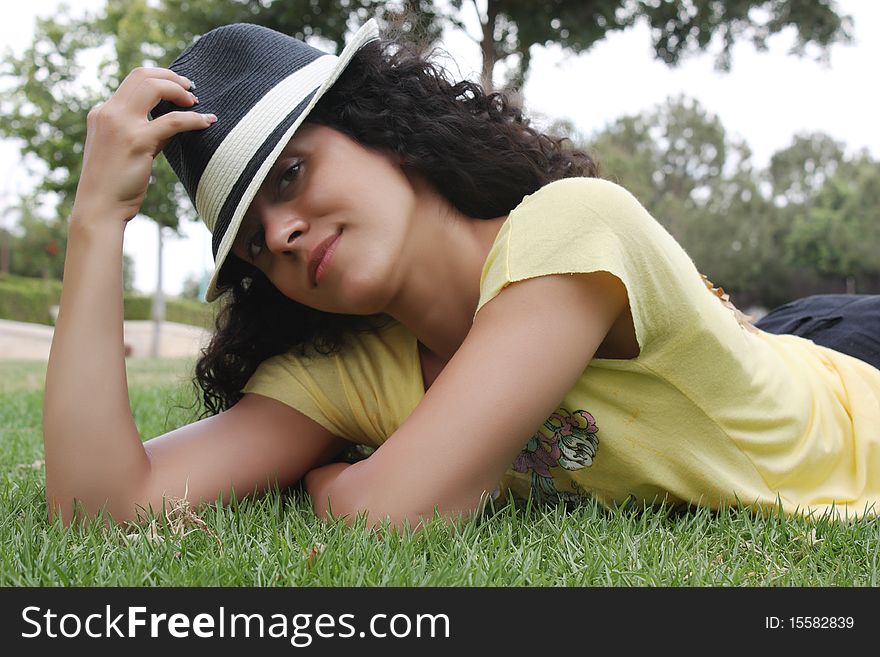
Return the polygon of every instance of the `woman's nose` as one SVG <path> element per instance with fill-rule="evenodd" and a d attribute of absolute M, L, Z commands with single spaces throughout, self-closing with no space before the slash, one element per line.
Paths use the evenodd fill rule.
<path fill-rule="evenodd" d="M 292 252 L 299 237 L 308 232 L 308 222 L 300 216 L 293 214 L 288 210 L 273 213 L 267 218 L 265 230 L 266 245 L 271 252 L 278 253 Z"/>

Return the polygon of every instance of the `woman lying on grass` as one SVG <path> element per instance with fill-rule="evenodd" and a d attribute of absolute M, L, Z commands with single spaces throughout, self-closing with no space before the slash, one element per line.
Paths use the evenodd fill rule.
<path fill-rule="evenodd" d="M 138 69 L 128 76 L 110 100 L 89 114 L 83 169 L 71 221 L 62 300 L 47 375 L 45 406 L 46 493 L 50 514 L 71 522 L 76 499 L 90 515 L 105 507 L 116 520 L 129 519 L 175 495 L 199 504 L 304 481 L 317 513 L 415 525 L 438 510 L 444 516 L 467 515 L 501 492 L 548 502 L 590 495 L 604 502 L 727 504 L 846 515 L 877 514 L 880 487 L 880 297 L 814 297 L 783 307 L 754 328 L 700 274 L 683 250 L 626 190 L 599 178 L 591 157 L 536 131 L 506 99 L 469 82 L 452 83 L 436 65 L 379 40 L 371 20 L 337 59 L 269 29 L 239 24 L 208 32 L 167 69 Z M 212 234 L 216 266 L 207 297 L 223 302 L 216 333 L 195 371 L 209 417 L 143 443 L 130 411 L 124 364 L 121 260 L 124 228 L 143 202 L 154 157 L 163 150 Z M 352 443 L 379 448 L 352 465 L 337 458 Z"/>

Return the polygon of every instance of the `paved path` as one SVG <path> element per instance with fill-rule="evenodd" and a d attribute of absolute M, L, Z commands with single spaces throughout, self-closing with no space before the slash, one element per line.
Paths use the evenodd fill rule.
<path fill-rule="evenodd" d="M 0 359 L 33 360 L 47 360 L 54 329 L 50 326 L 4 320 L 0 320 Z M 207 343 L 210 335 L 207 331 L 188 325 L 166 322 L 162 324 L 159 357 L 196 357 L 201 346 Z M 124 326 L 125 343 L 131 347 L 130 356 L 135 358 L 148 357 L 152 340 L 153 321 L 125 321 Z"/>

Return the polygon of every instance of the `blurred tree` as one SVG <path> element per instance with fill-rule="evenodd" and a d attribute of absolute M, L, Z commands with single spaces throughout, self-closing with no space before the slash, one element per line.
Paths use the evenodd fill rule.
<path fill-rule="evenodd" d="M 880 162 L 875 161 L 865 152 L 851 160 L 839 164 L 834 172 L 814 194 L 811 204 L 793 217 L 787 243 L 792 264 L 815 268 L 820 273 L 848 280 L 847 290 L 854 292 L 858 278 L 880 275 Z"/>
<path fill-rule="evenodd" d="M 745 306 L 756 304 L 771 307 L 806 293 L 849 290 L 875 291 L 880 277 L 880 166 L 866 152 L 848 160 L 842 145 L 823 133 L 797 135 L 789 146 L 773 154 L 766 171 L 755 170 L 746 144 L 730 140 L 717 118 L 706 112 L 696 101 L 679 97 L 640 115 L 622 117 L 594 136 L 589 148 L 600 160 L 603 176 L 627 187 L 680 242 L 701 270 Z"/>
<path fill-rule="evenodd" d="M 4 272 L 27 277 L 44 277 L 58 280 L 62 278 L 67 239 L 67 222 L 59 217 L 47 219 L 41 216 L 38 211 L 37 193 L 21 198 L 16 210 L 19 218 L 15 232 L 4 230 L 0 240 L 5 240 L 8 247 L 9 256 L 8 267 Z M 134 265 L 132 258 L 126 254 L 123 259 L 123 285 L 126 290 L 133 289 Z"/>
<path fill-rule="evenodd" d="M 444 28 L 465 29 L 460 16 L 468 0 L 382 2 L 373 0 L 109 0 L 100 15 L 74 18 L 65 10 L 37 22 L 33 43 L 20 58 L 7 54 L 0 65 L 0 76 L 12 82 L 0 99 L 0 110 L 7 119 L 0 123 L 0 135 L 22 140 L 24 151 L 43 163 L 47 171 L 38 192 L 57 194 L 59 216 L 68 217 L 79 177 L 87 111 L 112 93 L 129 70 L 139 65 L 165 65 L 194 38 L 220 24 L 238 21 L 256 22 L 306 39 L 318 38 L 340 45 L 348 28 L 361 24 L 372 16 L 427 43 L 438 37 Z M 795 30 L 794 52 L 804 55 L 810 48 L 823 55 L 831 44 L 849 39 L 851 19 L 826 0 L 761 0 L 668 2 L 663 0 L 470 0 L 480 19 L 483 81 L 490 91 L 496 63 L 504 62 L 508 69 L 507 86 L 521 87 L 529 68 L 531 45 L 557 44 L 571 52 L 583 52 L 612 32 L 645 20 L 650 26 L 656 57 L 671 65 L 696 52 L 716 48 L 719 67 L 729 66 L 732 45 L 738 40 L 749 40 L 763 48 L 769 36 L 790 28 Z M 656 115 L 648 130 L 638 116 L 619 122 L 605 152 L 606 165 L 618 158 L 618 175 L 639 195 L 661 217 L 667 217 L 672 231 L 685 236 L 700 220 L 694 210 L 705 204 L 727 158 L 721 125 L 700 121 L 698 108 L 683 105 L 676 114 Z M 162 242 L 162 226 L 176 228 L 180 219 L 195 214 L 164 159 L 158 157 L 151 186 L 141 212 L 158 223 Z M 86 75 L 86 59 L 97 51 L 104 55 L 97 78 Z M 153 317 L 162 317 L 161 278 L 158 282 Z M 622 156 L 630 152 L 638 154 L 634 160 Z M 663 142 L 652 146 L 654 136 Z"/>
<path fill-rule="evenodd" d="M 791 300 L 793 282 L 798 273 L 782 258 L 788 225 L 778 208 L 760 191 L 762 172 L 753 168 L 747 146 L 739 142 L 729 148 L 730 155 L 724 167 L 725 174 L 714 180 L 710 187 L 702 221 L 696 222 L 696 229 L 688 237 L 688 243 L 695 261 L 699 262 L 719 285 L 723 282 L 735 296 L 738 304 L 745 308 L 756 305 L 770 308 Z"/>
<path fill-rule="evenodd" d="M 840 13 L 833 0 L 642 0 L 634 2 L 621 0 L 622 12 L 633 20 L 646 20 L 651 29 L 653 46 L 657 57 L 668 64 L 675 65 L 684 57 L 709 49 L 716 40 L 721 42 L 721 49 L 716 55 L 716 66 L 723 71 L 729 69 L 733 44 L 738 41 L 748 40 L 759 50 L 766 49 L 768 38 L 790 28 L 794 30 L 795 41 L 791 49 L 792 54 L 803 56 L 811 49 L 818 58 L 827 58 L 829 46 L 836 42 L 848 42 L 851 38 L 852 20 L 850 16 Z"/>
<path fill-rule="evenodd" d="M 611 32 L 624 29 L 640 21 L 648 23 L 656 58 L 673 66 L 687 56 L 710 48 L 720 42 L 716 63 L 720 69 L 729 69 L 732 47 L 736 41 L 749 40 L 759 48 L 765 48 L 769 37 L 790 27 L 795 29 L 794 53 L 803 55 L 811 45 L 823 56 L 832 43 L 850 39 L 851 18 L 838 12 L 829 0 L 739 0 L 735 2 L 716 0 L 490 0 L 450 0 L 449 5 L 458 12 L 467 4 L 473 4 L 479 16 L 481 31 L 479 42 L 483 59 L 481 80 L 486 89 L 492 89 L 492 74 L 498 62 L 505 62 L 510 70 L 504 86 L 521 89 L 529 67 L 531 46 L 557 44 L 569 52 L 579 53 L 587 50 Z"/>
<path fill-rule="evenodd" d="M 794 53 L 803 54 L 812 45 L 821 56 L 833 42 L 848 40 L 851 21 L 826 0 L 690 0 L 686 2 L 659 0 L 452 0 L 441 2 L 422 0 L 238 0 L 160 0 L 159 8 L 169 52 L 179 51 L 195 37 L 218 25 L 240 21 L 258 23 L 301 38 L 320 37 L 341 45 L 350 22 L 357 26 L 374 16 L 384 25 L 416 36 L 418 42 L 429 43 L 437 40 L 445 27 L 466 31 L 462 15 L 466 5 L 473 6 L 480 20 L 480 35 L 476 39 L 482 56 L 481 83 L 491 92 L 496 65 L 503 62 L 508 71 L 504 87 L 521 89 L 529 69 L 531 46 L 556 44 L 576 54 L 585 51 L 612 32 L 643 21 L 650 25 L 652 44 L 657 58 L 672 66 L 688 55 L 719 45 L 718 68 L 729 68 L 732 45 L 739 40 L 749 40 L 762 49 L 770 36 L 791 27 L 795 30 Z"/>
<path fill-rule="evenodd" d="M 123 254 L 122 262 L 123 284 L 123 291 L 130 292 L 134 290 L 135 266 L 133 258 L 127 254 Z"/>
<path fill-rule="evenodd" d="M 667 202 L 677 209 L 682 203 L 696 208 L 705 205 L 715 181 L 721 176 L 728 159 L 729 146 L 724 129 L 718 118 L 705 110 L 696 100 L 681 96 L 667 99 L 665 103 L 639 115 L 621 117 L 595 136 L 590 147 L 597 155 L 605 175 L 619 180 L 649 207 L 660 211 Z M 736 153 L 748 155 L 747 151 L 741 149 Z"/>
<path fill-rule="evenodd" d="M 768 177 L 774 198 L 780 205 L 808 205 L 829 178 L 833 175 L 844 160 L 844 146 L 823 133 L 796 134 L 791 145 L 779 151 L 772 156 L 768 170 Z"/>
<path fill-rule="evenodd" d="M 11 243 L 13 239 L 13 235 L 9 229 L 2 227 L 0 230 L 0 276 L 10 273 L 10 257 Z"/>
<path fill-rule="evenodd" d="M 155 62 L 150 58 L 161 51 L 155 44 L 163 42 L 163 28 L 155 9 L 144 0 L 109 0 L 101 17 L 84 16 L 73 18 L 64 9 L 55 17 L 37 20 L 33 43 L 19 58 L 9 53 L 2 62 L 2 76 L 12 83 L 0 106 L 9 120 L 2 123 L 0 134 L 24 141 L 22 151 L 41 161 L 47 172 L 36 190 L 39 194 L 52 193 L 57 200 L 57 216 L 65 218 L 70 214 L 80 174 L 88 111 L 99 102 L 107 99 L 130 69 Z M 141 213 L 157 223 L 161 236 L 163 226 L 176 230 L 182 217 L 195 217 L 191 207 L 180 202 L 185 193 L 164 159 L 158 157 Z M 153 317 L 156 322 L 153 342 L 158 345 L 158 332 L 164 309 L 160 265 L 154 301 Z M 97 76 L 86 74 L 85 60 L 99 53 L 104 53 Z M 33 233 L 37 226 L 31 226 L 26 235 Z"/>
<path fill-rule="evenodd" d="M 589 148 L 599 159 L 603 176 L 621 184 L 631 191 L 676 238 L 704 274 L 733 295 L 735 303 L 775 305 L 787 299 L 790 274 L 780 256 L 784 239 L 784 228 L 776 208 L 760 191 L 761 175 L 751 165 L 751 154 L 746 144 L 729 139 L 719 119 L 691 98 L 675 97 L 646 113 L 620 118 L 594 137 Z"/>
<path fill-rule="evenodd" d="M 85 20 L 74 20 L 62 11 L 57 17 L 37 20 L 32 45 L 19 57 L 7 53 L 0 64 L 0 77 L 8 83 L 0 99 L 0 113 L 6 119 L 0 123 L 0 135 L 22 141 L 22 153 L 32 155 L 25 162 L 39 162 L 43 169 L 36 191 L 41 197 L 57 198 L 57 216 L 68 217 L 79 178 L 86 127 L 85 117 L 88 111 L 107 94 L 101 84 L 85 80 L 84 55 L 99 45 L 100 38 Z"/>
<path fill-rule="evenodd" d="M 877 210 L 871 203 L 877 201 L 876 182 L 878 165 L 866 152 L 850 158 L 845 153 L 843 144 L 822 133 L 798 134 L 790 146 L 773 155 L 766 174 L 774 200 L 788 229 L 784 245 L 784 257 L 788 266 L 801 268 L 836 281 L 849 292 L 854 292 L 859 281 L 861 287 L 870 286 L 869 279 L 880 277 L 880 238 Z"/>
<path fill-rule="evenodd" d="M 64 255 L 67 239 L 67 224 L 62 220 L 47 220 L 37 215 L 35 196 L 22 198 L 18 208 L 19 216 L 17 235 L 11 234 L 9 272 L 21 276 L 61 279 L 63 271 Z"/>
<path fill-rule="evenodd" d="M 399 0 L 393 3 L 381 0 L 197 0 L 158 0 L 157 15 L 162 24 L 163 38 L 162 44 L 167 55 L 172 55 L 183 50 L 193 39 L 218 26 L 236 22 L 256 23 L 305 40 L 319 39 L 331 42 L 340 50 L 351 25 L 360 26 L 373 16 L 386 28 L 413 35 L 418 42 L 430 43 L 439 38 L 444 24 L 451 23 L 460 26 L 456 18 L 438 8 L 437 3 L 426 0 Z"/>
<path fill-rule="evenodd" d="M 132 69 L 145 65 L 157 65 L 158 61 L 166 57 L 169 42 L 168 27 L 157 7 L 146 0 L 108 0 L 103 15 L 96 21 L 95 27 L 113 47 L 114 55 L 104 60 L 101 66 L 101 78 L 107 80 L 110 88 L 115 89 Z M 192 220 L 196 218 L 196 214 L 183 189 L 164 157 L 158 157 L 155 161 L 151 183 L 139 213 L 157 222 L 157 278 L 152 307 L 153 330 L 150 354 L 158 356 L 161 334 L 161 325 L 165 317 L 165 299 L 163 287 L 163 254 L 165 240 L 177 233 L 180 220 L 184 218 Z"/>
<path fill-rule="evenodd" d="M 210 272 L 202 272 L 201 274 L 195 273 L 191 273 L 187 276 L 182 285 L 182 290 L 180 296 L 187 299 L 203 300 L 202 294 L 206 276 L 210 276 Z"/>

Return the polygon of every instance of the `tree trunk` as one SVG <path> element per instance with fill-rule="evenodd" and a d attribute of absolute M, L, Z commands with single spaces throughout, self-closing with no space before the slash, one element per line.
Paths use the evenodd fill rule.
<path fill-rule="evenodd" d="M 153 297 L 152 310 L 152 316 L 153 326 L 150 353 L 150 357 L 157 358 L 159 355 L 159 350 L 161 339 L 161 331 L 162 323 L 165 318 L 165 303 L 163 287 L 163 226 L 157 223 L 158 231 L 158 247 L 157 252 L 158 260 L 156 289 Z"/>
<path fill-rule="evenodd" d="M 498 12 L 494 0 L 488 0 L 487 5 L 487 11 L 485 23 L 480 16 L 483 37 L 480 44 L 482 56 L 481 85 L 487 94 L 494 92 L 493 77 L 493 73 L 496 61 L 496 54 L 494 40 L 494 33 Z M 477 11 L 479 17 L 479 8 Z M 476 0 L 474 2 L 476 8 Z"/>
<path fill-rule="evenodd" d="M 10 264 L 10 243 L 12 238 L 11 227 L 7 228 L 7 223 L 6 218 L 13 209 L 8 207 L 0 216 L 3 220 L 0 226 L 0 240 L 3 240 L 0 244 L 0 273 L 5 274 L 9 274 Z"/>

